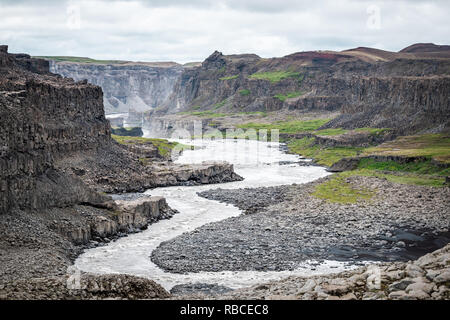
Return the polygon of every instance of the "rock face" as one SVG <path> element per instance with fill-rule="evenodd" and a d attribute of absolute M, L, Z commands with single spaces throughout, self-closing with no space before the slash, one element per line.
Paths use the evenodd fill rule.
<path fill-rule="evenodd" d="M 79 81 L 86 79 L 91 83 L 102 87 L 104 94 L 104 106 L 106 114 L 134 110 L 139 112 L 148 111 L 158 107 L 165 101 L 172 92 L 174 87 L 182 72 L 183 67 L 175 63 L 136 63 L 106 64 L 61 62 L 56 62 L 50 59 L 50 71 L 63 76 L 72 78 Z"/>
<path fill-rule="evenodd" d="M 339 111 L 342 115 L 324 127 L 343 127 L 349 129 L 368 126 L 393 128 L 400 134 L 404 134 L 433 129 L 440 130 L 449 126 L 447 115 L 449 111 L 450 51 L 449 46 L 426 45 L 403 50 L 397 53 L 368 48 L 359 48 L 338 52 L 299 52 L 281 58 L 263 59 L 255 55 L 224 55 L 219 52 L 215 52 L 203 62 L 201 66 L 184 71 L 174 88 L 174 92 L 160 109 L 150 112 L 150 119 L 154 122 L 156 116 L 188 110 L 237 113 L 241 112 L 286 110 L 302 112 L 317 111 Z"/>
<path fill-rule="evenodd" d="M 70 79 L 63 79 L 45 72 L 44 67 L 49 65 L 44 61 L 32 59 L 25 55 L 12 55 L 3 50 L 0 54 L 0 171 L 1 181 L 0 212 L 4 212 L 15 206 L 36 209 L 54 206 L 65 206 L 77 203 L 100 203 L 103 197 L 90 191 L 78 178 L 66 175 L 53 166 L 57 160 L 67 155 L 85 150 L 93 150 L 111 143 L 109 122 L 105 119 L 102 104 L 102 89 L 85 82 L 75 82 Z"/>
<path fill-rule="evenodd" d="M 97 275 L 85 273 L 76 278 L 72 276 L 54 277 L 50 277 L 14 282 L 0 288 L 0 300 L 8 299 L 31 300 L 75 300 L 87 299 L 91 300 L 104 299 L 158 299 L 171 297 L 168 292 L 154 281 L 138 277 L 127 275 Z"/>

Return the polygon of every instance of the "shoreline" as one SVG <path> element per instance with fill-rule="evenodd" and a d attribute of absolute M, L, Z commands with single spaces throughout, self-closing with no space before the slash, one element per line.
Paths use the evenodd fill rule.
<path fill-rule="evenodd" d="M 349 180 L 358 185 L 372 185 L 380 189 L 372 203 L 368 201 L 347 205 L 337 204 L 314 198 L 310 194 L 314 186 L 331 178 L 322 178 L 309 184 L 266 188 L 234 190 L 212 190 L 199 194 L 208 198 L 235 204 L 249 214 L 206 225 L 193 232 L 184 234 L 160 245 L 152 254 L 152 261 L 164 269 L 175 273 L 207 271 L 242 270 L 287 270 L 294 269 L 298 262 L 310 259 L 322 260 L 326 259 L 352 261 L 356 263 L 369 260 L 378 261 L 404 261 L 414 259 L 442 247 L 450 241 L 448 200 L 450 196 L 450 187 L 438 188 L 394 184 L 381 179 L 365 177 L 354 177 Z M 267 202 L 274 189 L 283 190 L 287 195 L 281 197 L 279 202 L 269 206 Z M 183 251 L 183 260 L 175 256 Z"/>

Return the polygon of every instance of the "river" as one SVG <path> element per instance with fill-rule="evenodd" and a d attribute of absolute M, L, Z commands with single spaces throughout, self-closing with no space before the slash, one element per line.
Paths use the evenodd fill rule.
<path fill-rule="evenodd" d="M 224 160 L 234 164 L 235 171 L 245 179 L 241 181 L 221 184 L 156 188 L 144 192 L 153 196 L 164 196 L 170 206 L 180 212 L 170 219 L 160 221 L 149 226 L 147 230 L 121 238 L 106 245 L 87 250 L 75 261 L 75 266 L 82 271 L 97 273 L 125 273 L 150 278 L 169 290 L 175 285 L 193 283 L 217 284 L 233 288 L 238 288 L 272 280 L 276 280 L 293 275 L 303 276 L 338 272 L 351 268 L 348 264 L 336 261 L 325 261 L 318 264 L 313 261 L 305 261 L 301 267 L 293 271 L 270 272 L 258 271 L 238 271 L 206 272 L 183 274 L 170 273 L 161 269 L 150 260 L 151 253 L 163 242 L 208 223 L 219 221 L 242 214 L 241 210 L 234 206 L 199 197 L 196 192 L 217 188 L 225 188 L 229 189 L 306 183 L 330 174 L 321 166 L 301 166 L 301 162 L 309 160 L 281 151 L 278 143 L 244 140 L 196 140 L 194 141 L 179 141 L 188 144 L 195 145 L 197 150 L 187 150 L 175 161 L 179 163 L 197 163 L 207 160 Z"/>

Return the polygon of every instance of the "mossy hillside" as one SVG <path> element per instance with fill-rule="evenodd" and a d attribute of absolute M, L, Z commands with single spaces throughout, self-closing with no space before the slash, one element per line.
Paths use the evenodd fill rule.
<path fill-rule="evenodd" d="M 36 56 L 33 58 L 39 58 L 48 60 L 52 60 L 58 62 L 71 62 L 80 63 L 99 64 L 123 64 L 127 62 L 128 61 L 116 60 L 99 60 L 93 59 L 86 57 L 63 56 L 62 56 Z"/>
<path fill-rule="evenodd" d="M 446 163 L 450 163 L 450 134 L 425 134 L 423 135 L 417 135 L 400 137 L 392 141 L 384 143 L 378 146 L 366 149 L 363 155 L 401 156 L 412 157 L 425 157 L 430 159 L 434 159 L 440 162 Z"/>
<path fill-rule="evenodd" d="M 311 132 L 317 129 L 329 121 L 331 119 L 317 119 L 313 120 L 305 120 L 279 121 L 272 123 L 259 123 L 251 122 L 238 125 L 239 128 L 246 129 L 256 129 L 254 130 L 265 129 L 270 130 L 274 129 L 278 129 L 280 133 L 292 134 L 299 133 Z"/>
<path fill-rule="evenodd" d="M 295 91 L 297 92 L 292 92 L 284 94 L 277 94 L 273 97 L 276 98 L 283 102 L 288 99 L 293 98 L 295 98 L 303 95 L 304 93 L 300 91 Z"/>
<path fill-rule="evenodd" d="M 244 90 L 240 90 L 239 93 L 241 96 L 247 96 L 251 94 L 251 91 L 247 89 L 242 89 Z"/>
<path fill-rule="evenodd" d="M 445 168 L 436 164 L 431 160 L 427 159 L 423 161 L 417 161 L 405 163 L 401 163 L 394 161 L 378 161 L 374 159 L 364 158 L 359 161 L 358 168 L 361 169 L 373 170 L 384 171 L 405 172 L 409 172 L 418 174 L 429 175 L 446 176 L 450 176 L 450 167 Z"/>
<path fill-rule="evenodd" d="M 394 183 L 407 184 L 427 186 L 438 187 L 443 187 L 445 184 L 445 177 L 441 176 L 421 174 L 414 173 L 408 172 L 399 172 L 391 171 L 393 172 L 365 169 L 355 169 L 357 170 L 348 171 L 338 174 L 343 177 L 358 176 L 375 177 L 385 179 Z"/>
<path fill-rule="evenodd" d="M 157 148 L 160 156 L 165 157 L 169 156 L 173 149 L 176 147 L 180 150 L 191 149 L 191 146 L 181 144 L 177 142 L 170 142 L 164 139 L 150 138 L 123 136 L 111 135 L 112 138 L 119 143 L 125 145 L 142 145 L 151 144 Z"/>
<path fill-rule="evenodd" d="M 343 158 L 350 157 L 354 157 L 362 152 L 363 148 L 359 147 L 327 147 L 315 144 L 315 139 L 306 137 L 301 139 L 293 139 L 288 142 L 288 148 L 290 152 L 295 153 L 301 155 L 305 157 L 314 159 L 316 163 L 326 166 L 330 166 L 337 162 Z"/>
<path fill-rule="evenodd" d="M 215 112 L 212 110 L 207 110 L 203 111 L 190 111 L 180 112 L 177 114 L 182 115 L 189 115 L 193 116 L 209 118 L 213 118 L 224 117 L 228 115 L 229 114 L 223 113 L 219 113 Z"/>
<path fill-rule="evenodd" d="M 387 180 L 394 183 L 434 187 L 445 187 L 445 177 L 434 175 L 420 174 L 409 172 L 394 171 L 390 172 L 371 169 L 355 169 L 357 170 L 348 171 L 336 174 L 326 181 L 316 186 L 312 194 L 315 197 L 336 203 L 349 204 L 370 200 L 376 194 L 377 190 L 363 187 L 356 186 L 350 182 L 349 178 L 357 176 L 374 177 Z"/>
<path fill-rule="evenodd" d="M 311 194 L 315 197 L 326 200 L 330 202 L 340 203 L 345 204 L 350 204 L 359 202 L 364 200 L 366 201 L 371 199 L 376 193 L 376 191 L 368 188 L 359 187 L 355 186 L 343 176 L 336 175 L 325 182 L 324 182 L 316 186 L 314 192 Z"/>
<path fill-rule="evenodd" d="M 257 72 L 249 76 L 250 79 L 266 80 L 271 82 L 272 83 L 276 83 L 284 79 L 289 78 L 298 78 L 300 82 L 303 78 L 300 72 L 290 71 L 285 71 L 275 71 L 261 72 Z"/>

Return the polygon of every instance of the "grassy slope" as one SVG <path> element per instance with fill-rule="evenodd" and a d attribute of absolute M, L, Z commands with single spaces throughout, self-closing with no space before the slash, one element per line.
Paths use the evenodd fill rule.
<path fill-rule="evenodd" d="M 98 60 L 85 57 L 62 56 L 37 56 L 33 58 L 40 58 L 49 60 L 53 60 L 59 62 L 68 62 L 83 63 L 104 64 L 115 64 L 126 63 L 126 61 L 116 60 Z"/>
<path fill-rule="evenodd" d="M 450 135 L 446 134 L 427 134 L 421 135 L 400 137 L 393 141 L 387 142 L 375 147 L 366 149 L 363 155 L 382 155 L 389 156 L 387 155 L 402 156 L 421 156 L 434 159 L 446 163 L 450 163 Z"/>
<path fill-rule="evenodd" d="M 170 142 L 164 139 L 148 138 L 139 137 L 123 136 L 111 135 L 112 138 L 119 143 L 124 145 L 128 145 L 151 144 L 157 148 L 159 154 L 163 157 L 168 156 L 176 146 L 182 149 L 191 148 L 191 146 L 184 145 L 177 142 Z"/>

